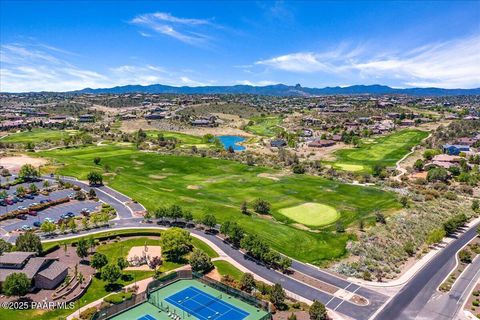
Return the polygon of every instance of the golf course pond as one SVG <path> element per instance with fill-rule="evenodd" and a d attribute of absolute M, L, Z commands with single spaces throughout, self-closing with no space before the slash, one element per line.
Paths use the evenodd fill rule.
<path fill-rule="evenodd" d="M 245 140 L 246 139 L 240 136 L 224 135 L 226 136 L 219 136 L 218 138 L 221 142 L 226 150 L 232 147 L 234 151 L 243 151 L 247 148 L 241 145 L 237 145 Z"/>

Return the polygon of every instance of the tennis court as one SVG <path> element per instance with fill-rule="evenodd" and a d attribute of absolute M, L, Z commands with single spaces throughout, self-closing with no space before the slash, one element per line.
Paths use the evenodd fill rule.
<path fill-rule="evenodd" d="M 192 286 L 191 286 L 166 298 L 165 301 L 166 301 L 176 306 L 197 318 L 201 320 L 242 320 L 250 314 L 222 300 L 223 296 L 221 293 L 217 298 Z"/>
<path fill-rule="evenodd" d="M 170 320 L 174 319 L 189 320 L 257 320 L 264 319 L 268 314 L 267 312 L 227 294 L 204 284 L 196 280 L 183 280 L 176 281 L 161 288 L 151 293 L 147 301 L 109 319 L 112 320 Z"/>

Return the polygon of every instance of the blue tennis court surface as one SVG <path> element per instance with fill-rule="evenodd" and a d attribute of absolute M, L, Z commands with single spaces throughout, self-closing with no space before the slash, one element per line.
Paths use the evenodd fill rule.
<path fill-rule="evenodd" d="M 166 298 L 165 301 L 166 301 L 190 314 L 195 317 L 201 320 L 241 320 L 247 317 L 249 313 L 230 304 L 222 300 L 222 297 L 215 297 L 192 286 L 186 288 Z"/>
<path fill-rule="evenodd" d="M 137 319 L 138 320 L 156 320 L 154 317 L 148 314 L 145 315 Z"/>

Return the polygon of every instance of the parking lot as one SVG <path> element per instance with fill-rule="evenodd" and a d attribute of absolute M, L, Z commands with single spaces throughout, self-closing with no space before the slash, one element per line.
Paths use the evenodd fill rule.
<path fill-rule="evenodd" d="M 57 222 L 61 215 L 65 213 L 70 212 L 74 213 L 76 216 L 80 215 L 80 212 L 85 208 L 93 212 L 102 203 L 89 200 L 80 201 L 72 200 L 70 202 L 51 207 L 41 211 L 37 212 L 37 216 L 26 215 L 27 219 L 26 220 L 16 219 L 10 219 L 6 220 L 1 223 L 0 228 L 7 232 L 10 232 L 21 228 L 25 225 L 34 228 L 33 224 L 37 221 L 42 222 L 47 218 L 52 219 Z M 71 192 L 71 190 L 61 190 L 63 191 L 67 191 L 67 194 Z M 51 199 L 55 199 L 52 196 Z"/>

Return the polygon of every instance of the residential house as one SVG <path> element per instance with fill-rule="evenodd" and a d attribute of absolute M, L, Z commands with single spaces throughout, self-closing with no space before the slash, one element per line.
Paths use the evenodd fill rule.
<path fill-rule="evenodd" d="M 458 155 L 462 152 L 466 152 L 470 151 L 470 147 L 467 145 L 460 145 L 458 144 L 454 145 L 448 144 L 446 144 L 442 146 L 443 153 L 450 155 Z"/>
<path fill-rule="evenodd" d="M 63 282 L 68 273 L 68 267 L 54 258 L 42 257 L 36 257 L 35 252 L 22 252 L 17 251 L 13 252 L 7 252 L 0 256 L 0 286 L 11 273 L 24 273 L 32 282 L 32 288 L 45 289 L 53 289 Z"/>

